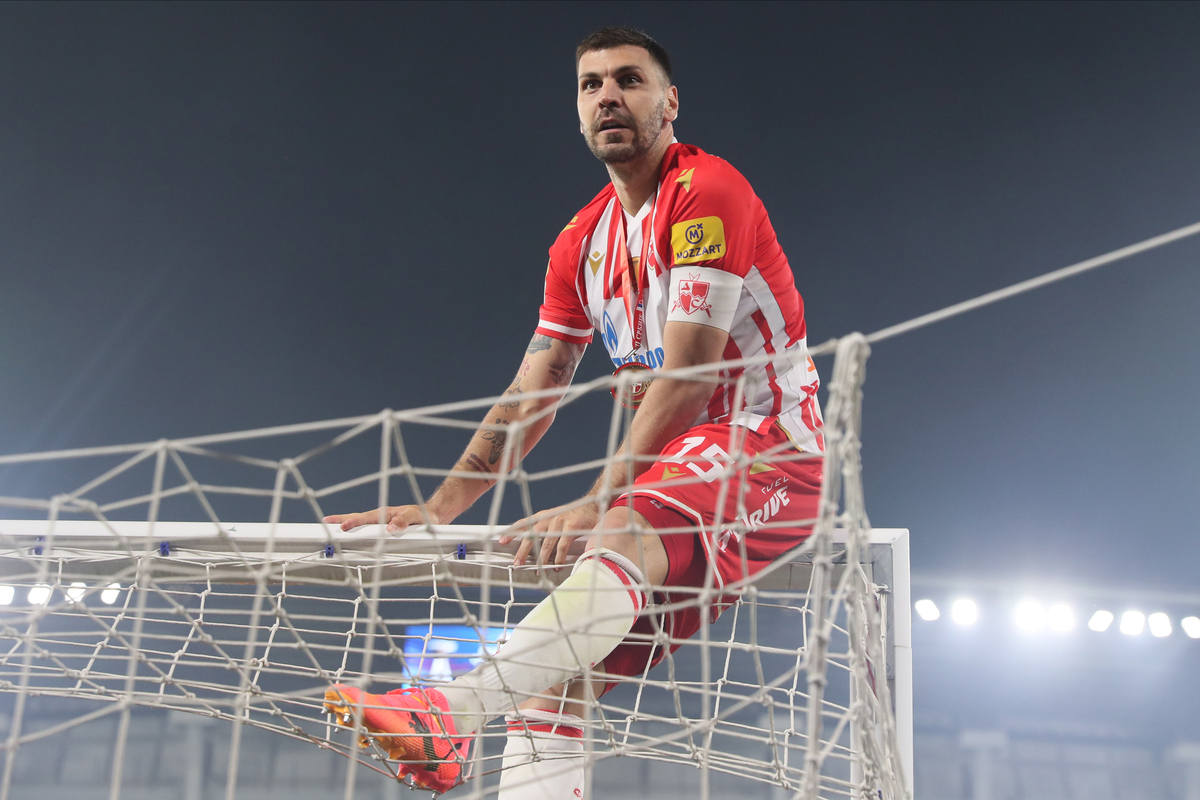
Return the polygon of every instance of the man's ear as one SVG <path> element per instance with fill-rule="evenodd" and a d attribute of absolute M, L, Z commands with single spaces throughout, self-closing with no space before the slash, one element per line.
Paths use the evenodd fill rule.
<path fill-rule="evenodd" d="M 673 85 L 668 87 L 667 94 L 667 103 L 664 115 L 664 119 L 669 122 L 675 121 L 679 115 L 679 103 L 677 87 Z"/>

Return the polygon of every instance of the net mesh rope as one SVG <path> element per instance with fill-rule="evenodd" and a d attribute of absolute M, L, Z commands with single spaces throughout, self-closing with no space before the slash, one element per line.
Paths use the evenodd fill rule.
<path fill-rule="evenodd" d="M 512 550 L 495 543 L 513 501 L 524 515 L 540 510 L 532 499 L 539 483 L 595 472 L 614 456 L 632 412 L 613 401 L 605 457 L 531 472 L 515 454 L 526 421 L 507 426 L 499 481 L 488 497 L 486 526 L 426 526 L 397 537 L 375 524 L 347 534 L 319 522 L 325 514 L 347 510 L 345 498 L 374 489 L 376 504 L 423 503 L 430 482 L 455 473 L 410 459 L 422 437 L 469 433 L 495 398 L 364 417 L 146 444 L 0 458 L 6 475 L 76 481 L 69 491 L 0 497 L 7 520 L 0 520 L 0 681 L 10 719 L 0 800 L 10 797 L 17 753 L 55 735 L 111 714 L 118 716 L 110 796 L 120 798 L 131 711 L 138 706 L 186 712 L 230 722 L 226 797 L 237 798 L 240 738 L 248 725 L 342 754 L 358 764 L 346 774 L 344 797 L 353 798 L 361 769 L 396 776 L 397 767 L 378 746 L 356 747 L 354 732 L 330 724 L 320 702 L 329 683 L 351 684 L 377 691 L 434 681 L 451 671 L 458 643 L 488 659 L 511 628 L 567 573 L 512 565 Z M 827 448 L 820 510 L 811 538 L 758 576 L 727 586 L 719 593 L 731 607 L 658 664 L 589 704 L 583 725 L 589 778 L 616 757 L 695 766 L 702 797 L 710 797 L 716 776 L 780 787 L 789 798 L 906 798 L 887 680 L 886 587 L 875 585 L 870 566 L 870 529 L 863 503 L 859 444 L 862 386 L 869 344 L 856 334 L 814 350 L 814 356 L 836 351 L 823 431 Z M 501 719 L 481 731 L 471 756 L 470 777 L 451 797 L 495 797 L 506 727 Z M 628 388 L 631 376 L 621 374 L 565 389 L 560 407 Z M 31 702 L 46 697 L 71 698 L 78 714 L 49 726 L 30 724 Z M 738 481 L 750 465 L 734 460 L 721 464 L 720 481 Z M 710 587 L 681 601 L 706 609 L 719 599 Z M 798 457 L 791 451 L 765 455 L 763 461 Z M 662 627 L 655 625 L 654 642 L 668 642 Z M 695 368 L 680 376 L 713 380 Z"/>

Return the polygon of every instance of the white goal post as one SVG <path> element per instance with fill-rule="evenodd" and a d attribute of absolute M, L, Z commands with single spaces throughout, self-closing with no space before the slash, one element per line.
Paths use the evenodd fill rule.
<path fill-rule="evenodd" d="M 69 520 L 0 520 L 0 592 L 3 638 L 11 643 L 0 660 L 0 689 L 29 696 L 73 697 L 98 706 L 79 715 L 82 721 L 132 705 L 198 713 L 273 730 L 352 753 L 320 716 L 319 694 L 328 681 L 363 678 L 352 662 L 364 654 L 352 642 L 366 634 L 364 609 L 374 588 L 381 630 L 371 646 L 382 683 L 403 679 L 413 639 L 423 642 L 416 659 L 436 660 L 427 645 L 437 625 L 468 623 L 478 631 L 515 622 L 520 591 L 545 592 L 567 573 L 510 564 L 517 543 L 502 548 L 494 542 L 502 528 L 478 525 L 440 526 L 380 537 L 378 525 L 347 532 L 317 523 L 230 523 Z M 880 631 L 905 776 L 912 775 L 912 709 L 908 531 L 901 529 L 873 529 L 865 565 L 886 623 Z M 729 587 L 748 603 L 806 608 L 813 570 L 811 551 L 771 565 L 746 585 Z M 648 711 L 652 692 L 671 683 L 648 676 L 628 708 L 606 708 L 610 721 L 624 711 L 623 755 L 670 761 L 679 755 L 647 734 L 638 739 L 633 722 Z M 304 633 L 323 636 L 297 605 L 335 602 L 343 617 L 334 637 L 346 637 L 341 652 L 303 664 Z M 461 598 L 458 617 L 435 609 L 428 597 L 452 588 L 497 593 L 497 602 Z M 310 680 L 313 692 L 274 692 L 270 685 L 273 673 L 293 682 L 301 675 Z M 709 643 L 714 652 L 751 644 L 751 632 L 731 630 L 725 643 Z M 587 729 L 600 760 L 616 740 L 598 726 Z M 48 734 L 44 729 L 11 739 L 9 747 L 32 745 Z M 213 674 L 235 675 L 248 666 L 254 676 L 242 686 Z M 788 635 L 796 652 L 804 652 L 803 623 Z M 834 536 L 835 562 L 845 560 L 845 537 Z M 142 665 L 131 682 L 127 666 L 133 651 Z M 169 602 L 158 602 L 136 591 L 139 582 Z M 243 591 L 261 580 L 271 589 L 266 595 Z M 745 769 L 734 757 L 710 768 Z M 745 699 L 733 692 L 716 693 L 715 701 Z M 727 666 L 718 681 L 736 683 Z M 848 752 L 851 770 L 857 770 L 853 742 Z M 404 598 L 388 595 L 408 589 L 420 591 Z M 256 596 L 260 604 L 258 621 L 251 619 Z M 387 658 L 401 652 L 401 670 Z M 291 622 L 292 637 L 279 634 Z M 387 611 L 405 605 L 408 614 Z"/>

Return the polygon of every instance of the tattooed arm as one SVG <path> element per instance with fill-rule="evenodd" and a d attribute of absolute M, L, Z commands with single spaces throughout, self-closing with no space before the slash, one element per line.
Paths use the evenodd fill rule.
<path fill-rule="evenodd" d="M 468 508 L 497 481 L 495 476 L 504 465 L 510 469 L 533 448 L 552 423 L 560 395 L 531 399 L 516 398 L 518 394 L 565 387 L 569 385 L 585 348 L 543 335 L 535 335 L 531 341 L 516 376 L 502 398 L 488 413 L 454 468 L 457 473 L 477 473 L 477 476 L 448 476 L 425 505 L 434 523 L 448 524 Z M 342 530 L 379 522 L 382 515 L 388 522 L 388 530 L 402 530 L 409 525 L 420 523 L 423 518 L 418 506 L 396 506 L 357 514 L 332 515 L 325 518 L 325 522 L 340 524 Z M 529 420 L 511 443 L 506 425 Z M 503 458 L 507 448 L 512 448 L 508 458 Z"/>

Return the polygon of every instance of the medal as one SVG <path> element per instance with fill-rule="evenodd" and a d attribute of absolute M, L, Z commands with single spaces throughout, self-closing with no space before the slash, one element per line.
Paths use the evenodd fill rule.
<path fill-rule="evenodd" d="M 631 332 L 632 348 L 635 353 L 642 347 L 645 337 L 645 308 L 644 295 L 649 283 L 648 275 L 652 266 L 650 262 L 651 250 L 650 245 L 654 235 L 654 225 L 655 213 L 651 213 L 649 231 L 643 235 L 640 259 L 632 259 L 628 250 L 625 212 L 617 205 L 616 260 L 621 269 L 621 282 L 626 313 Z"/>
<path fill-rule="evenodd" d="M 624 303 L 631 332 L 632 350 L 625 358 L 625 362 L 614 371 L 614 377 L 623 370 L 630 372 L 651 371 L 647 365 L 634 359 L 642 346 L 645 336 L 645 313 L 644 290 L 648 285 L 650 242 L 653 237 L 653 217 L 650 231 L 643 236 L 641 257 L 636 266 L 628 251 L 625 215 L 618 203 L 617 261 L 621 266 L 621 277 Z M 619 400 L 625 408 L 637 409 L 651 381 L 648 375 L 623 388 L 618 398 L 619 385 L 612 386 L 613 397 Z"/>
<path fill-rule="evenodd" d="M 640 405 L 649 386 L 653 379 L 650 373 L 637 378 L 623 386 L 619 383 L 615 383 L 611 389 L 612 396 L 621 402 L 624 408 L 636 410 Z M 630 375 L 641 372 L 652 373 L 651 369 L 646 365 L 636 361 L 629 361 L 616 369 L 613 374 L 614 378 L 624 371 Z"/>

